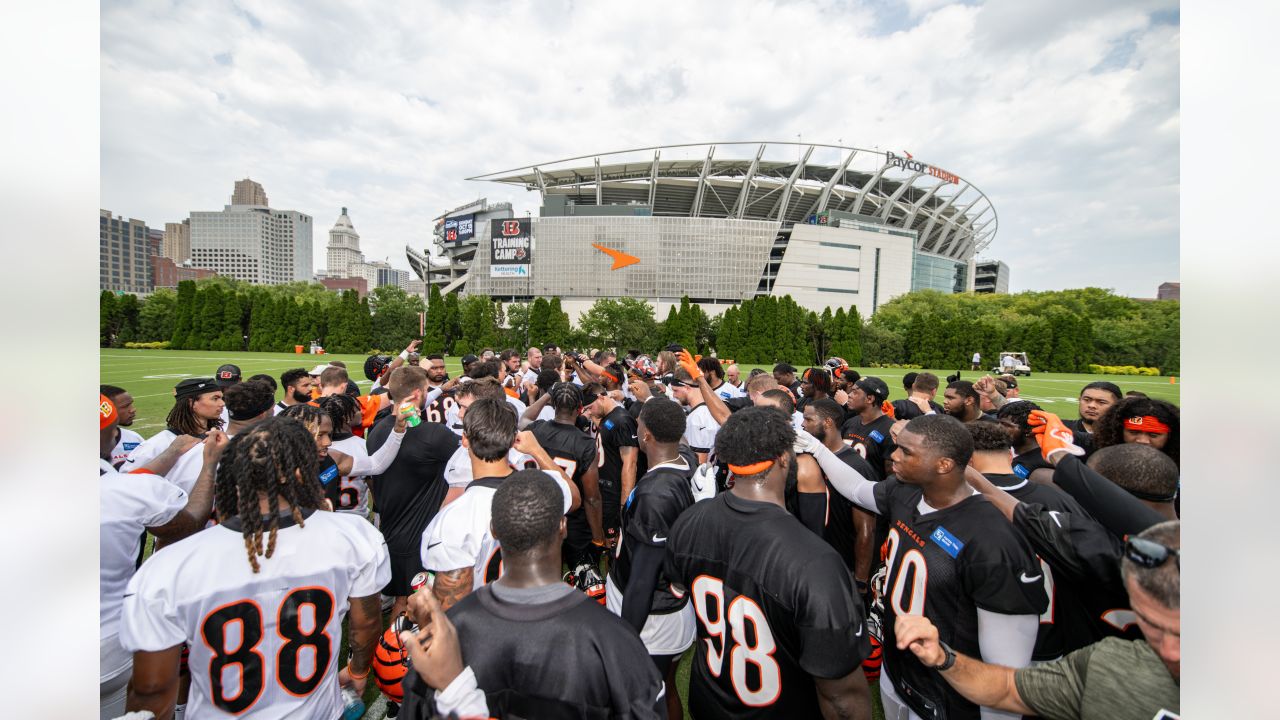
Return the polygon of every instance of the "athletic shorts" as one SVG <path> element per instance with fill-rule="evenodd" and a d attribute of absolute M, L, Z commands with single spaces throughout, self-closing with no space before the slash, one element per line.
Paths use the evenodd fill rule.
<path fill-rule="evenodd" d="M 391 580 L 382 591 L 383 595 L 398 597 L 406 597 L 412 593 L 411 582 L 416 575 L 424 570 L 419 550 L 414 550 L 413 552 L 402 554 L 393 552 L 389 553 L 391 576 Z"/>

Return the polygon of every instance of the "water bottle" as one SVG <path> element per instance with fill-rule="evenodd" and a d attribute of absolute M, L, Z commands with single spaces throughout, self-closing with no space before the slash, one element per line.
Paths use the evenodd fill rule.
<path fill-rule="evenodd" d="M 342 688 L 341 692 L 344 709 L 342 720 L 357 720 L 365 714 L 365 705 L 361 697 L 351 688 Z"/>

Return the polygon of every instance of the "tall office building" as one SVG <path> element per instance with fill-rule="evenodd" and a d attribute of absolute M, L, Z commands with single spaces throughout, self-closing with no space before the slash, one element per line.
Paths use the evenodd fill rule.
<path fill-rule="evenodd" d="M 150 253 L 150 231 L 144 221 L 131 218 L 126 220 L 122 217 L 113 217 L 110 211 L 100 208 L 100 289 L 133 293 L 149 293 L 152 288 Z"/>
<path fill-rule="evenodd" d="M 235 182 L 231 205 L 268 206 L 268 200 L 262 185 L 250 179 L 246 178 Z"/>
<path fill-rule="evenodd" d="M 169 259 L 177 266 L 191 260 L 190 219 L 178 223 L 165 223 L 161 252 L 161 255 Z"/>
<path fill-rule="evenodd" d="M 1158 287 L 1157 300 L 1180 300 L 1180 282 L 1164 282 Z"/>
<path fill-rule="evenodd" d="M 348 215 L 347 207 L 343 207 L 340 215 L 329 232 L 329 243 L 327 247 L 326 278 L 345 278 L 351 276 L 355 266 L 364 262 L 364 257 L 360 250 L 359 237 Z"/>
<path fill-rule="evenodd" d="M 193 211 L 190 216 L 190 235 L 192 262 L 195 266 L 212 270 L 219 275 L 258 284 L 272 285 L 312 280 L 312 217 L 298 211 L 273 209 L 265 205 L 266 195 L 256 183 L 246 180 L 237 182 L 234 199 L 262 200 L 263 204 L 232 203 L 220 211 Z M 242 183 L 251 183 L 257 190 L 242 188 Z M 256 197 L 241 197 L 242 192 L 252 194 Z"/>
<path fill-rule="evenodd" d="M 974 262 L 974 281 L 973 288 L 975 293 L 994 294 L 1007 294 L 1009 290 L 1009 266 L 1000 260 Z"/>

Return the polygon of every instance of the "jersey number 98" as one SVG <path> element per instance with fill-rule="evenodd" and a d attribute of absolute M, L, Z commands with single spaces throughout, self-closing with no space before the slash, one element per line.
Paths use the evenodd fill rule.
<path fill-rule="evenodd" d="M 698 620 L 712 638 L 706 639 L 706 662 L 711 674 L 717 678 L 721 677 L 727 649 L 731 683 L 738 698 L 744 705 L 752 707 L 768 706 L 777 700 L 781 690 L 780 668 L 773 656 L 776 644 L 764 613 L 758 604 L 746 596 L 739 595 L 725 608 L 723 580 L 701 574 L 692 584 L 692 599 Z M 758 670 L 758 684 L 752 688 L 747 675 L 747 663 L 755 665 Z M 746 627 L 747 623 L 751 624 L 755 640 L 754 644 L 749 642 Z"/>

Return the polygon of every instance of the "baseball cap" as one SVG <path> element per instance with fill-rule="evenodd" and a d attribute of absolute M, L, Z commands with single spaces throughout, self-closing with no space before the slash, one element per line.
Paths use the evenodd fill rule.
<path fill-rule="evenodd" d="M 1009 389 L 1016 389 L 1018 386 L 1015 376 L 1008 374 L 1003 374 L 997 377 L 998 379 L 1004 382 Z"/>
<path fill-rule="evenodd" d="M 590 405 L 600 398 L 605 396 L 608 393 L 595 393 L 583 391 L 582 394 L 582 405 L 584 408 Z"/>
<path fill-rule="evenodd" d="M 100 393 L 100 430 L 104 429 L 118 421 L 118 413 L 113 403 L 104 395 Z"/>
<path fill-rule="evenodd" d="M 855 385 L 865 393 L 875 397 L 877 401 L 883 402 L 889 396 L 889 390 L 887 384 L 878 377 L 868 376 L 858 380 Z"/>
<path fill-rule="evenodd" d="M 233 364 L 224 364 L 219 366 L 215 374 L 215 378 L 218 385 L 226 387 L 236 384 L 241 381 L 241 371 L 239 367 Z"/>
<path fill-rule="evenodd" d="M 330 365 L 326 363 L 323 363 L 318 365 L 314 368 L 307 373 L 313 376 L 318 376 L 324 372 Z"/>
<path fill-rule="evenodd" d="M 671 343 L 664 348 L 665 351 L 669 351 L 677 354 L 684 349 L 680 344 L 676 343 Z"/>
<path fill-rule="evenodd" d="M 462 365 L 466 366 L 465 365 L 479 361 L 479 357 L 474 354 L 467 354 L 462 357 L 461 360 Z"/>
<path fill-rule="evenodd" d="M 189 378 L 179 382 L 175 387 L 174 391 L 175 399 L 180 398 L 196 396 L 207 393 L 222 390 L 215 382 L 213 378 Z"/>
<path fill-rule="evenodd" d="M 677 385 L 687 387 L 692 387 L 689 384 L 676 379 L 675 374 L 669 373 L 662 376 L 659 381 L 668 386 Z"/>

